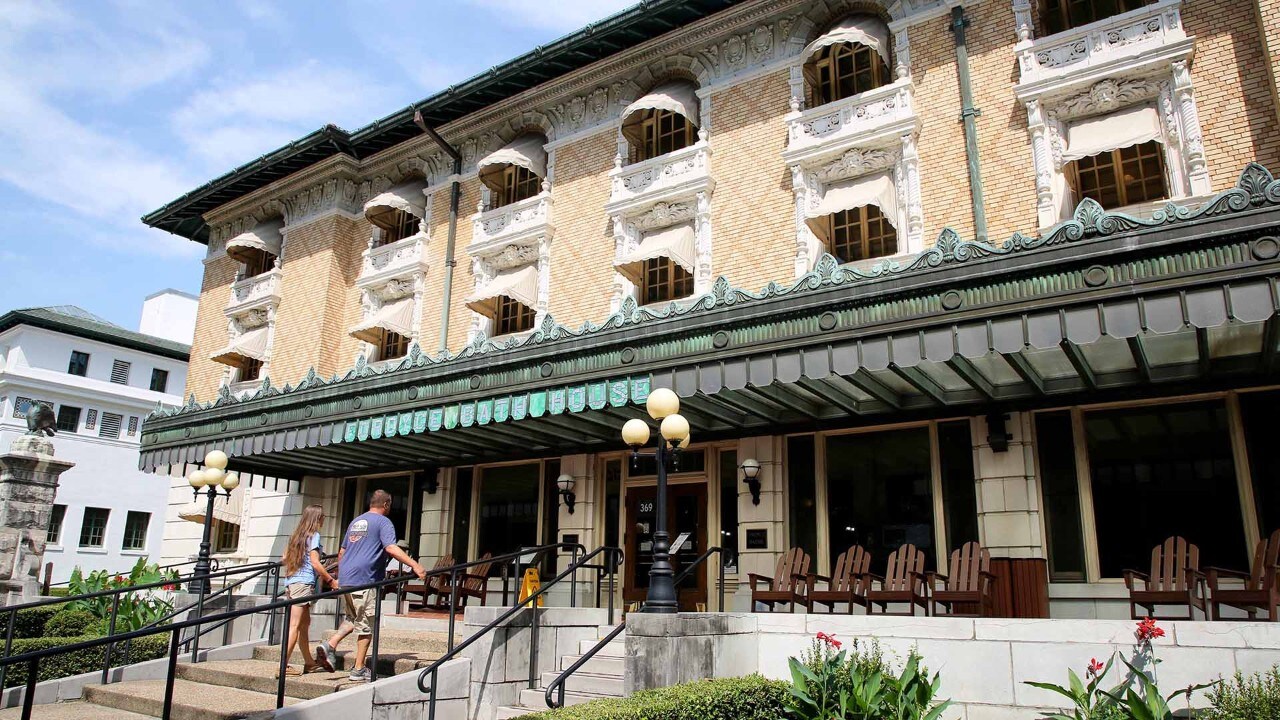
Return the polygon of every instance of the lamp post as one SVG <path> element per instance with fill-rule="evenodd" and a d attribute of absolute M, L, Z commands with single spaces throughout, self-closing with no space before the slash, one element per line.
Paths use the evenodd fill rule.
<path fill-rule="evenodd" d="M 660 423 L 658 440 L 654 455 L 657 468 L 657 488 L 655 530 L 652 537 L 652 561 L 648 591 L 643 611 L 653 613 L 678 613 L 678 601 L 674 581 L 674 574 L 669 555 L 669 537 L 667 527 L 667 463 L 678 456 L 679 451 L 689 444 L 690 428 L 687 420 L 679 414 L 679 398 L 670 389 L 658 389 L 651 392 L 645 405 L 649 415 Z M 650 425 L 642 419 L 634 418 L 625 423 L 622 429 L 623 440 L 632 450 L 633 463 L 639 456 L 641 448 L 648 443 L 651 433 Z"/>
<path fill-rule="evenodd" d="M 204 461 L 205 469 L 193 471 L 187 478 L 197 500 L 200 496 L 203 487 L 207 500 L 204 518 L 202 540 L 193 573 L 199 579 L 191 581 L 188 587 L 191 593 L 206 594 L 210 591 L 210 583 L 207 577 L 210 571 L 211 536 L 214 502 L 218 495 L 219 487 L 225 491 L 225 497 L 229 498 L 233 489 L 239 485 L 239 477 L 234 473 L 227 473 L 225 469 L 228 462 L 227 454 L 215 449 L 206 455 Z"/>

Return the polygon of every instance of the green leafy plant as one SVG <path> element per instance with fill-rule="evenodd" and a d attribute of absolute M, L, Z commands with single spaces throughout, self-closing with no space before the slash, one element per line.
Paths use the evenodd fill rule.
<path fill-rule="evenodd" d="M 1222 682 L 1209 692 L 1211 707 L 1201 716 L 1206 720 L 1272 720 L 1280 717 L 1280 666 L 1274 666 L 1269 671 L 1246 676 L 1237 671 L 1232 680 Z"/>
<path fill-rule="evenodd" d="M 937 720 L 950 704 L 949 700 L 938 703 L 934 700 L 940 685 L 940 677 L 936 673 L 931 680 L 913 650 L 900 674 L 894 674 L 877 643 L 861 648 L 855 640 L 851 651 L 842 650 L 842 643 L 826 633 L 818 633 L 810 650 L 797 659 L 791 657 L 789 664 L 793 680 L 786 707 L 791 717 L 801 720 Z"/>
<path fill-rule="evenodd" d="M 611 698 L 525 716 L 521 720 L 780 720 L 782 707 L 790 685 L 784 681 L 768 680 L 758 675 L 745 677 L 701 680 L 655 690 L 638 692 L 627 698 Z"/>
<path fill-rule="evenodd" d="M 71 596 L 75 596 L 177 579 L 176 571 L 161 571 L 157 564 L 148 564 L 145 558 L 140 558 L 127 576 L 100 570 L 84 575 L 78 566 L 73 571 L 68 585 Z M 173 604 L 166 596 L 167 587 L 158 592 L 153 588 L 120 594 L 116 614 L 116 632 L 122 632 L 139 629 L 158 621 L 173 610 Z M 87 611 L 103 622 L 106 629 L 112 613 L 113 599 L 110 595 L 86 599 L 73 599 L 67 604 L 70 608 Z"/>

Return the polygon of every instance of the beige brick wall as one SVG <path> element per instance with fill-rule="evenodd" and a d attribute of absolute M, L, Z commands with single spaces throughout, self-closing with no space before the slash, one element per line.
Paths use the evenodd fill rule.
<path fill-rule="evenodd" d="M 425 352 L 434 354 L 439 350 L 448 238 L 451 185 L 445 183 L 432 194 L 431 240 L 426 249 L 429 266 L 425 279 L 420 330 L 420 345 Z M 455 266 L 452 279 L 448 342 L 449 349 L 455 352 L 466 345 L 468 331 L 472 322 L 472 314 L 465 304 L 474 289 L 474 279 L 467 247 L 472 238 L 472 217 L 480 200 L 481 184 L 477 177 L 462 183 L 455 240 Z"/>
<path fill-rule="evenodd" d="M 609 173 L 617 150 L 616 135 L 605 130 L 559 148 L 555 151 L 555 181 L 553 189 L 553 215 L 556 231 L 552 244 L 549 289 L 549 313 L 561 324 L 574 328 L 587 320 L 598 323 L 608 316 L 614 281 L 614 241 L 611 227 L 604 210 L 610 191 Z"/>
<path fill-rule="evenodd" d="M 223 312 L 230 298 L 230 288 L 240 264 L 228 257 L 223 256 L 205 264 L 187 377 L 186 394 L 194 393 L 201 402 L 213 399 L 224 375 L 226 366 L 209 360 L 210 356 L 228 343 L 228 322 Z"/>
<path fill-rule="evenodd" d="M 1257 27 L 1266 63 L 1264 70 L 1269 82 L 1271 93 L 1271 99 L 1278 121 L 1280 121 L 1280 0 L 1255 0 Z"/>

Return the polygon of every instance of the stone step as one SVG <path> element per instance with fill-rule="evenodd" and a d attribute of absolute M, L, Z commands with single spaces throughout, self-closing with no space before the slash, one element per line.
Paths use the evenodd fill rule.
<path fill-rule="evenodd" d="M 33 706 L 32 718 L 36 720 L 151 720 L 151 717 L 123 710 L 85 703 L 80 701 L 73 701 Z M 19 706 L 0 710 L 0 720 L 20 720 L 23 709 Z"/>
<path fill-rule="evenodd" d="M 277 690 L 278 663 L 265 660 L 237 660 L 233 661 L 207 661 L 196 664 L 180 664 L 177 669 L 177 676 L 182 679 L 209 685 L 216 685 L 269 694 L 273 697 Z M 285 690 L 286 696 L 307 699 L 322 697 L 344 689 L 366 683 L 348 680 L 347 671 L 331 673 L 319 673 L 286 677 Z"/>
<path fill-rule="evenodd" d="M 384 633 L 379 642 L 379 657 L 377 667 L 380 676 L 404 673 L 427 665 L 442 656 L 447 650 L 447 640 L 445 634 L 399 631 L 395 633 Z M 355 637 L 349 637 L 341 643 L 337 653 L 339 670 L 349 670 L 354 664 Z M 278 662 L 280 649 L 278 645 L 265 645 L 254 648 L 254 659 Z M 303 664 L 301 651 L 296 649 L 290 661 L 301 669 Z M 314 651 L 318 643 L 312 642 L 307 647 L 307 651 L 314 659 Z"/>
<path fill-rule="evenodd" d="M 621 674 L 611 675 L 587 673 L 580 670 L 567 678 L 565 686 L 567 692 L 585 693 L 594 695 L 614 697 L 622 697 L 624 693 L 624 680 Z M 549 686 L 559 674 L 558 672 L 548 672 L 541 675 L 539 687 L 544 689 Z"/>
<path fill-rule="evenodd" d="M 539 712 L 547 710 L 545 699 L 545 688 L 535 690 L 521 689 L 519 708 L 524 708 L 526 712 Z M 565 698 L 565 706 L 576 705 L 615 696 L 600 695 L 588 692 L 572 692 L 566 691 Z"/>
<path fill-rule="evenodd" d="M 236 720 L 242 718 L 269 717 L 275 708 L 275 694 L 267 694 L 223 686 L 209 685 L 182 679 L 175 679 L 174 700 L 168 720 Z M 85 700 L 90 703 L 158 718 L 162 716 L 165 691 L 165 680 L 144 680 L 119 683 L 103 686 L 87 685 L 83 691 Z M 285 705 L 291 705 L 303 702 L 300 698 L 285 697 Z M 88 717 L 99 717 L 91 712 Z"/>
<path fill-rule="evenodd" d="M 611 675 L 622 676 L 625 671 L 625 657 L 597 654 L 588 659 L 583 666 L 579 668 L 578 672 L 602 675 Z M 580 659 L 582 655 L 568 655 L 562 657 L 560 666 L 562 670 L 571 666 Z"/>
<path fill-rule="evenodd" d="M 599 650 L 594 657 L 625 657 L 625 642 L 621 637 L 612 641 Z M 581 655 L 589 652 L 600 640 L 584 640 L 579 643 L 578 653 Z"/>

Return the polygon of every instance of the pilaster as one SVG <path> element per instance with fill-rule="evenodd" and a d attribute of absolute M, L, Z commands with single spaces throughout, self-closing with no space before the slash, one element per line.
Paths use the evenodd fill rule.
<path fill-rule="evenodd" d="M 787 547 L 785 520 L 787 515 L 786 475 L 783 465 L 782 440 L 774 435 L 740 439 L 738 450 L 738 465 L 752 457 L 760 463 L 759 479 L 761 487 L 759 505 L 755 504 L 747 483 L 738 482 L 739 552 L 739 586 L 733 600 L 728 599 L 730 594 L 726 589 L 726 604 L 735 607 L 748 604 L 750 589 L 747 580 L 749 572 L 772 577 L 778 557 Z M 748 548 L 747 534 L 758 534 L 762 530 L 766 535 L 765 548 Z"/>

